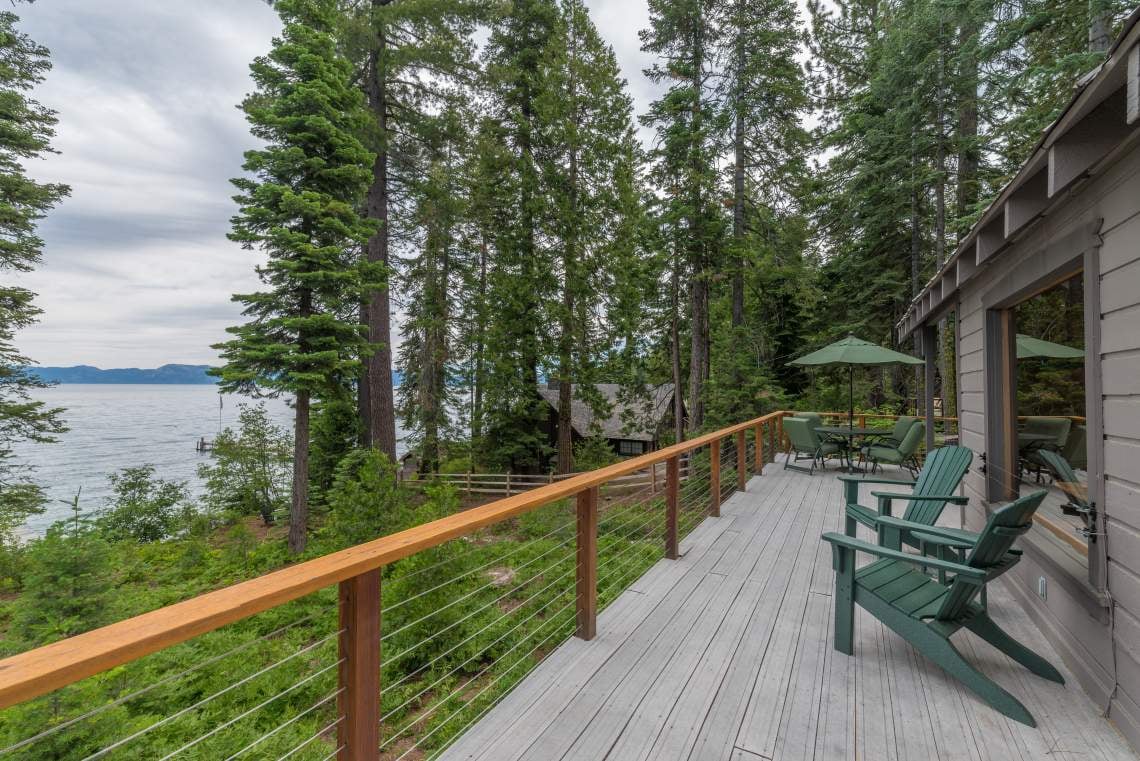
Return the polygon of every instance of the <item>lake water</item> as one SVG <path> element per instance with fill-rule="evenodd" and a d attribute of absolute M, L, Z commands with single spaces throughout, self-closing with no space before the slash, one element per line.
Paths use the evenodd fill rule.
<path fill-rule="evenodd" d="M 20 462 L 34 467 L 33 479 L 43 486 L 50 500 L 47 511 L 30 519 L 26 533 L 38 534 L 69 513 L 68 503 L 81 488 L 80 504 L 86 512 L 101 509 L 110 492 L 107 475 L 125 467 L 152 464 L 159 478 L 186 481 L 198 492 L 197 465 L 208 461 L 210 454 L 197 452 L 194 445 L 203 436 L 211 440 L 222 427 L 236 423 L 239 403 L 255 403 L 244 397 L 222 395 L 220 411 L 218 390 L 212 385 L 98 385 L 66 384 L 40 390 L 35 395 L 50 405 L 65 408 L 64 418 L 70 429 L 53 444 L 22 444 L 15 450 Z M 291 431 L 292 411 L 284 400 L 263 400 L 274 422 Z"/>

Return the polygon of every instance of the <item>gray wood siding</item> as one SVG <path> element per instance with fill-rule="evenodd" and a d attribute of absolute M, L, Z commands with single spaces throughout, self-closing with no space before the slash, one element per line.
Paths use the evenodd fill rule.
<path fill-rule="evenodd" d="M 1039 275 L 1056 263 L 1046 260 L 1045 247 L 1102 218 L 1100 257 L 1101 314 L 1085 316 L 1100 321 L 1104 433 L 1103 446 L 1108 590 L 1115 602 L 1115 632 L 1108 615 L 1092 615 L 1086 602 L 1076 598 L 1081 590 L 1057 582 L 1050 567 L 1029 555 L 1011 575 L 1010 586 L 1064 655 L 1093 699 L 1103 705 L 1114 695 L 1110 714 L 1135 747 L 1140 747 L 1140 149 L 1135 145 L 1109 170 L 1087 184 L 1022 239 L 992 261 L 983 275 L 959 288 L 959 367 L 961 444 L 983 453 L 986 418 L 984 391 L 986 360 L 983 350 L 983 295 L 1006 277 L 1011 285 Z M 967 525 L 978 529 L 984 520 L 985 478 L 975 470 L 965 480 L 966 493 L 974 499 L 964 515 Z M 1050 583 L 1047 601 L 1036 594 L 1038 576 L 1046 576 Z"/>

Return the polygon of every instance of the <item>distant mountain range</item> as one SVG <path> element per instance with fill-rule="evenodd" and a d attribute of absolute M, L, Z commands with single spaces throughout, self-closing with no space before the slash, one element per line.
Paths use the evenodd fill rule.
<path fill-rule="evenodd" d="M 86 365 L 67 367 L 31 367 L 29 371 L 47 382 L 66 384 L 215 384 L 217 379 L 207 375 L 208 365 L 167 364 L 153 369 L 127 368 L 103 369 Z"/>
<path fill-rule="evenodd" d="M 46 382 L 64 384 L 192 384 L 201 385 L 217 383 L 217 379 L 208 375 L 209 365 L 166 364 L 154 369 L 126 368 L 106 369 L 85 365 L 66 367 L 30 367 L 29 371 Z M 399 386 L 403 376 L 397 371 L 393 371 L 394 385 Z"/>

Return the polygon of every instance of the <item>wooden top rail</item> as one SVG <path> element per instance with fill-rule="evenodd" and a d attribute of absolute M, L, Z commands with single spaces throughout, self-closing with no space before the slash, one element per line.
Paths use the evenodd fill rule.
<path fill-rule="evenodd" d="M 664 462 L 725 437 L 781 418 L 788 413 L 778 411 L 593 471 L 588 472 L 286 568 L 23 653 L 0 660 L 0 709 L 12 706 L 278 606 L 491 525 L 601 485 L 610 480 Z"/>

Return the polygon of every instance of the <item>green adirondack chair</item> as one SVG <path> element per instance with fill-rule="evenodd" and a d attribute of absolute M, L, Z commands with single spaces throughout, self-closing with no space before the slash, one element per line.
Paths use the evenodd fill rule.
<path fill-rule="evenodd" d="M 916 454 L 925 433 L 925 423 L 918 421 L 913 423 L 897 446 L 886 444 L 872 444 L 863 448 L 863 456 L 873 463 L 872 472 L 878 469 L 881 463 L 887 463 L 905 467 L 913 474 L 918 470 L 918 466 Z"/>
<path fill-rule="evenodd" d="M 885 479 L 875 479 L 856 476 L 838 476 L 844 484 L 845 508 L 845 534 L 855 538 L 857 523 L 879 531 L 881 517 L 892 515 L 892 503 L 896 500 L 908 500 L 901 518 L 911 523 L 934 526 L 947 504 L 965 505 L 969 500 L 954 493 L 972 463 L 973 451 L 959 445 L 937 448 L 928 454 L 917 479 L 913 484 Z M 877 499 L 877 508 L 860 505 L 859 485 L 866 483 L 912 488 L 909 494 L 896 491 L 875 491 L 870 494 Z M 922 547 L 925 542 L 908 531 L 902 533 L 902 542 L 910 546 Z M 976 535 L 962 530 L 958 539 L 972 542 Z"/>
<path fill-rule="evenodd" d="M 1048 450 L 1041 450 L 1037 454 L 1046 468 L 1051 472 L 1055 481 L 1073 483 L 1079 483 L 1079 479 L 1070 463 L 1059 453 Z M 1082 500 L 1072 493 L 1066 492 L 1068 503 L 1062 507 L 1063 511 L 1072 514 L 1083 515 L 1087 520 L 1091 513 L 1091 505 L 1086 501 Z"/>
<path fill-rule="evenodd" d="M 1017 559 L 1010 551 L 1014 540 L 1029 530 L 1033 515 L 1047 492 L 1041 489 L 994 511 L 963 562 L 956 562 L 899 551 L 898 543 L 901 532 L 918 530 L 936 534 L 943 530 L 888 517 L 879 519 L 885 529 L 879 546 L 833 532 L 821 537 L 832 545 L 835 574 L 835 649 L 853 656 L 854 606 L 858 604 L 936 664 L 967 686 L 992 707 L 1011 719 L 1036 727 L 1034 717 L 1019 701 L 980 672 L 961 655 L 949 638 L 965 627 L 1037 675 L 1064 684 L 1063 676 L 1048 662 L 1010 636 L 992 620 L 979 596 L 986 584 L 1009 570 Z M 921 568 L 933 568 L 952 578 L 946 585 L 926 575 Z M 876 557 L 876 561 L 857 569 L 856 556 L 860 552 Z"/>
<path fill-rule="evenodd" d="M 783 428 L 791 444 L 785 459 L 784 469 L 794 469 L 812 474 L 818 462 L 822 468 L 824 456 L 838 453 L 840 449 L 836 442 L 822 441 L 811 420 L 802 417 L 794 416 L 783 418 Z M 808 459 L 812 461 L 809 469 L 793 463 Z"/>

